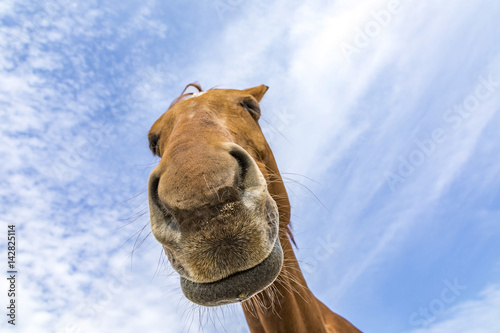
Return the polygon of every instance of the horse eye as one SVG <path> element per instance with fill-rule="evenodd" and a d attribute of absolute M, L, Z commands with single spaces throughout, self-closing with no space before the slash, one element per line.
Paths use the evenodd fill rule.
<path fill-rule="evenodd" d="M 244 99 L 240 102 L 240 105 L 246 109 L 252 116 L 255 120 L 259 119 L 261 114 L 260 107 L 258 103 L 254 98 L 249 97 Z"/>
<path fill-rule="evenodd" d="M 158 144 L 159 138 L 157 134 L 152 133 L 148 135 L 149 147 L 153 154 L 160 157 L 160 152 Z"/>

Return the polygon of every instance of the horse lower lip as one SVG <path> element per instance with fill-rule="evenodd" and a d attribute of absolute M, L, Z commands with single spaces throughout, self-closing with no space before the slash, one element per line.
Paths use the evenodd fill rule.
<path fill-rule="evenodd" d="M 181 276 L 180 280 L 183 293 L 188 299 L 197 304 L 205 306 L 215 306 L 244 301 L 272 284 L 281 270 L 283 259 L 283 252 L 279 241 L 277 238 L 273 249 L 270 254 L 264 261 L 250 269 L 236 273 L 226 278 L 210 283 L 198 283 L 188 280 Z"/>

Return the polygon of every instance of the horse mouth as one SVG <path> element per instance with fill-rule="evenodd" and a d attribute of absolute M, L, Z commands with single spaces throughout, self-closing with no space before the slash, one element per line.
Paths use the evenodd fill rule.
<path fill-rule="evenodd" d="M 235 273 L 225 278 L 209 283 L 199 283 L 191 281 L 181 276 L 180 279 L 181 287 L 184 294 L 189 300 L 197 304 L 210 307 L 245 301 L 270 286 L 277 278 L 281 270 L 283 262 L 283 252 L 278 237 L 269 256 L 260 263 L 249 269 Z"/>
<path fill-rule="evenodd" d="M 175 173 L 161 175 L 162 168 L 158 168 L 150 174 L 149 195 L 152 233 L 161 244 L 172 266 L 180 275 L 181 287 L 186 298 L 197 304 L 205 306 L 215 306 L 244 301 L 268 287 L 275 281 L 281 270 L 283 263 L 283 251 L 278 238 L 280 214 L 276 202 L 267 189 L 267 181 L 254 159 L 242 147 L 228 142 L 219 152 L 227 161 L 221 157 L 221 165 L 227 162 L 228 167 L 219 172 L 230 181 L 221 185 L 197 184 L 185 190 L 187 194 L 181 196 L 175 185 L 186 181 L 183 178 L 174 183 Z"/>

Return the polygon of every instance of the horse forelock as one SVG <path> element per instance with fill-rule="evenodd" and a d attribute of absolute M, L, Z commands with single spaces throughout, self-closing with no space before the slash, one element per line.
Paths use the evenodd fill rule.
<path fill-rule="evenodd" d="M 187 98 L 194 97 L 198 96 L 204 93 L 204 92 L 201 86 L 198 82 L 194 82 L 187 85 L 186 86 L 182 92 L 179 97 L 178 97 L 170 104 L 169 109 L 173 107 L 176 103 Z M 194 93 L 192 92 L 186 93 L 186 91 L 189 87 L 193 87 L 197 89 L 199 93 Z"/>

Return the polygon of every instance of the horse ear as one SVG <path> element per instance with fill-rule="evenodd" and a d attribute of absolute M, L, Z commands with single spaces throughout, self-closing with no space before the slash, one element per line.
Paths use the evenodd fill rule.
<path fill-rule="evenodd" d="M 262 84 L 262 85 L 257 86 L 252 88 L 244 89 L 243 91 L 251 95 L 259 102 L 260 102 L 266 92 L 269 88 L 268 86 Z"/>

